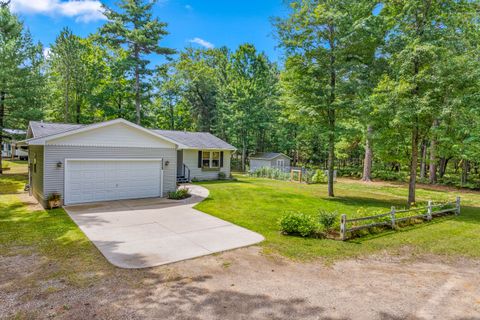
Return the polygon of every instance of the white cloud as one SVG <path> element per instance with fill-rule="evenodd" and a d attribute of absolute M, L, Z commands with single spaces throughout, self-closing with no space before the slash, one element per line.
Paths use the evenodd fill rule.
<path fill-rule="evenodd" d="M 88 22 L 106 19 L 102 12 L 101 2 L 97 0 L 69 0 L 65 1 L 59 0 L 12 0 L 11 7 L 14 12 L 30 14 L 59 15 L 74 18 L 78 22 Z"/>
<path fill-rule="evenodd" d="M 47 47 L 46 47 L 44 48 L 43 49 L 43 55 L 46 59 L 47 58 L 50 56 L 51 52 L 51 48 Z"/>
<path fill-rule="evenodd" d="M 209 49 L 211 49 L 215 47 L 214 44 L 211 43 L 203 39 L 196 37 L 193 39 L 189 40 L 190 43 L 194 43 Z"/>
<path fill-rule="evenodd" d="M 192 11 L 193 9 L 194 8 L 190 5 L 188 4 L 184 6 L 185 9 L 189 11 Z"/>

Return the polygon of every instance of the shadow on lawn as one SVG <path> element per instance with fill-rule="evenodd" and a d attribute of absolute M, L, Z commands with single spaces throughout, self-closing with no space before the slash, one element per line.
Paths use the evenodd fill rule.
<path fill-rule="evenodd" d="M 25 185 L 27 180 L 27 175 L 25 174 L 5 173 L 1 175 L 0 176 L 0 195 L 3 194 L 17 194 L 22 192 L 24 191 L 21 191 Z"/>
<path fill-rule="evenodd" d="M 400 209 L 405 207 L 405 202 L 396 198 L 382 199 L 370 198 L 366 197 L 344 196 L 336 196 L 338 197 L 330 198 L 326 197 L 322 199 L 329 201 L 341 203 L 346 206 L 350 206 L 359 207 L 357 206 L 366 207 L 371 207 L 380 208 L 384 209 L 388 211 L 392 205 Z"/>

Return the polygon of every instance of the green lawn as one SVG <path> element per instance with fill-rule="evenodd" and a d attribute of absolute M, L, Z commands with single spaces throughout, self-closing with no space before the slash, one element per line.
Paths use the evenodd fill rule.
<path fill-rule="evenodd" d="M 63 278 L 66 282 L 76 285 L 87 285 L 96 279 L 89 276 L 86 272 L 93 273 L 98 272 L 107 273 L 113 269 L 75 224 L 68 216 L 63 209 L 49 210 L 32 209 L 20 200 L 19 194 L 23 189 L 27 180 L 26 169 L 26 163 L 16 163 L 8 162 L 10 169 L 4 175 L 0 175 L 0 255 L 4 257 L 21 255 L 26 256 L 34 255 L 39 257 L 38 261 L 43 267 L 37 268 L 35 273 L 30 274 L 21 281 L 17 281 L 17 286 L 31 286 L 35 280 L 45 281 L 55 278 Z"/>
<path fill-rule="evenodd" d="M 310 185 L 241 176 L 237 176 L 238 181 L 213 182 L 200 183 L 210 190 L 210 196 L 203 202 L 197 205 L 197 209 L 255 231 L 265 236 L 266 240 L 263 244 L 264 251 L 277 253 L 297 259 L 304 260 L 322 257 L 328 260 L 340 258 L 359 256 L 382 251 L 394 254 L 407 250 L 413 254 L 421 254 L 430 253 L 451 256 L 480 257 L 480 193 L 461 193 L 457 191 L 440 191 L 419 189 L 417 193 L 418 201 L 452 201 L 459 193 L 462 198 L 462 214 L 457 217 L 452 216 L 435 219 L 431 222 L 402 228 L 398 231 L 388 231 L 344 242 L 325 239 L 307 239 L 280 234 L 277 221 L 287 211 L 298 211 L 316 215 L 319 210 L 323 209 L 354 216 L 358 210 L 377 211 L 383 209 L 387 212 L 392 205 L 399 208 L 404 207 L 408 191 L 405 185 L 364 184 L 353 181 L 344 180 L 335 184 L 336 197 L 332 199 L 327 198 L 326 185 Z"/>
<path fill-rule="evenodd" d="M 383 251 L 394 254 L 407 247 L 413 254 L 432 253 L 454 257 L 458 255 L 480 258 L 480 193 L 462 193 L 462 214 L 457 217 L 440 218 L 431 222 L 404 228 L 396 232 L 390 231 L 345 242 L 322 239 L 305 239 L 280 234 L 277 221 L 286 211 L 300 211 L 315 215 L 320 208 L 354 215 L 361 207 L 370 210 L 389 209 L 391 205 L 402 207 L 407 195 L 407 189 L 403 185 L 395 186 L 367 185 L 356 182 L 343 181 L 336 184 L 336 199 L 326 198 L 326 185 L 310 185 L 244 177 L 239 176 L 239 181 L 207 182 L 200 183 L 210 190 L 210 196 L 203 202 L 197 205 L 198 209 L 265 235 L 266 240 L 262 245 L 266 253 L 277 253 L 300 260 L 307 260 L 321 257 L 327 260 L 357 256 Z M 0 255 L 5 256 L 38 254 L 48 258 L 44 263 L 50 267 L 39 270 L 45 274 L 36 274 L 31 277 L 46 279 L 60 275 L 77 284 L 85 284 L 84 273 L 89 272 L 108 274 L 114 269 L 100 254 L 62 209 L 52 210 L 33 210 L 20 201 L 19 194 L 23 189 L 26 181 L 26 163 L 9 163 L 10 171 L 0 177 Z M 419 189 L 418 194 L 419 200 L 453 200 L 459 192 L 433 191 Z"/>

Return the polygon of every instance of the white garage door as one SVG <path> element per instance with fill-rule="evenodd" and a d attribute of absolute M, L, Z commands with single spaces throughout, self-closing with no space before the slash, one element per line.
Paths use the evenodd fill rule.
<path fill-rule="evenodd" d="M 162 189 L 162 179 L 161 160 L 71 160 L 66 160 L 65 171 L 65 204 L 71 204 L 102 201 L 126 199 L 157 197 L 161 195 Z"/>

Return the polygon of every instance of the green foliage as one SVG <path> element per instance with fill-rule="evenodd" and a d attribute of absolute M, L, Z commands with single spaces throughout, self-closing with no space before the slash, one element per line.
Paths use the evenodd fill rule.
<path fill-rule="evenodd" d="M 290 173 L 282 171 L 282 170 L 276 168 L 268 167 L 262 167 L 257 169 L 253 172 L 249 174 L 255 177 L 272 179 L 279 180 L 290 180 Z"/>
<path fill-rule="evenodd" d="M 299 235 L 303 237 L 307 237 L 312 235 L 317 232 L 318 228 L 318 224 L 312 216 L 297 212 L 291 212 L 284 215 L 279 221 L 279 225 L 282 231 L 287 234 L 295 235 Z"/>
<path fill-rule="evenodd" d="M 320 210 L 319 215 L 319 221 L 320 223 L 327 231 L 332 229 L 338 221 L 338 213 L 335 211 L 332 212 L 324 210 Z"/>
<path fill-rule="evenodd" d="M 188 188 L 179 188 L 175 191 L 172 191 L 167 194 L 168 199 L 180 200 L 185 199 L 191 197 L 191 195 Z"/>
<path fill-rule="evenodd" d="M 225 172 L 220 171 L 218 174 L 218 179 L 221 180 L 225 180 L 227 177 L 225 173 Z"/>
<path fill-rule="evenodd" d="M 315 170 L 315 173 L 310 181 L 310 183 L 326 183 L 328 179 L 325 175 L 324 171 L 319 169 Z"/>
<path fill-rule="evenodd" d="M 59 201 L 61 199 L 61 195 L 58 193 L 50 193 L 47 198 L 47 201 Z"/>
<path fill-rule="evenodd" d="M 156 1 L 134 0 L 121 0 L 117 3 L 118 11 L 103 5 L 104 13 L 108 20 L 100 29 L 101 39 L 113 47 L 119 49 L 123 46 L 128 47 L 124 66 L 128 67 L 127 71 L 134 75 L 134 84 L 136 115 L 135 118 L 139 125 L 143 114 L 141 107 L 142 102 L 147 100 L 145 94 L 148 86 L 143 80 L 152 73 L 148 66 L 149 60 L 145 59 L 145 55 L 152 54 L 167 56 L 175 53 L 175 50 L 160 46 L 159 43 L 161 39 L 169 33 L 166 30 L 167 23 L 162 22 L 157 18 L 152 18 L 152 8 Z"/>

